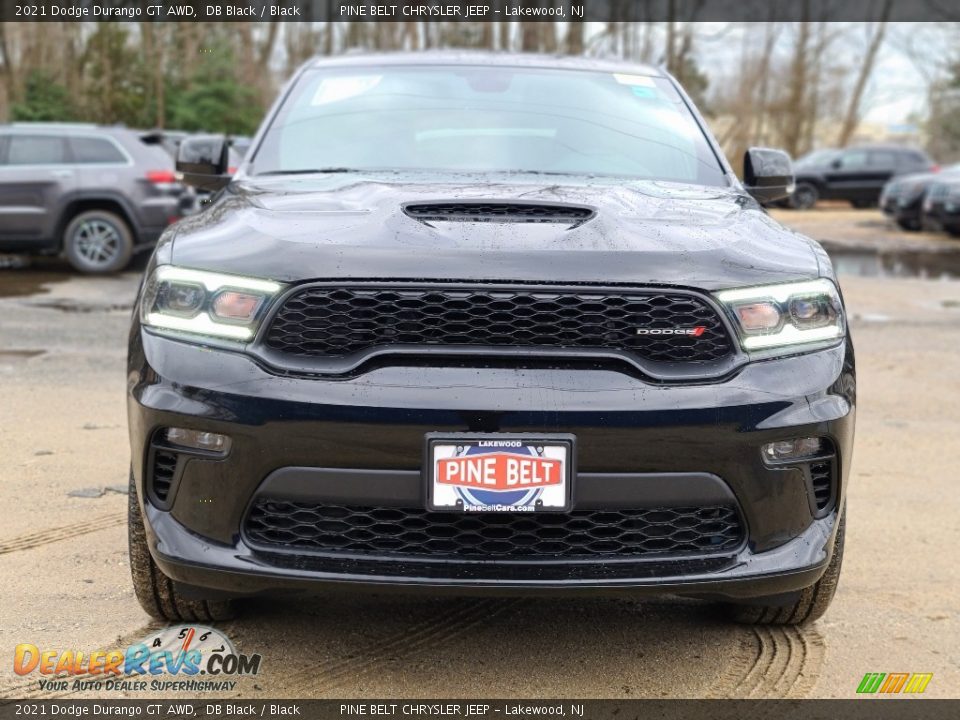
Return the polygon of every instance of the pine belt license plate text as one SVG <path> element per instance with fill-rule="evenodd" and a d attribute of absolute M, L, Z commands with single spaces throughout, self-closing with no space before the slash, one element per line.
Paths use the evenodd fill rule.
<path fill-rule="evenodd" d="M 573 437 L 568 435 L 534 436 L 524 434 L 444 435 L 429 434 L 426 447 L 427 505 L 429 510 L 475 512 L 558 512 L 570 509 L 573 445 Z"/>

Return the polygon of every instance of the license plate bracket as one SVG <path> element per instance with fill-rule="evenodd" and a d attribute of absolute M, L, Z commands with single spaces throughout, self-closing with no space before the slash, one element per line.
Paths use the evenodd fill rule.
<path fill-rule="evenodd" d="M 572 505 L 572 488 L 575 464 L 575 438 L 572 434 L 536 433 L 428 433 L 425 437 L 425 448 L 423 469 L 427 510 L 453 512 L 568 512 Z"/>

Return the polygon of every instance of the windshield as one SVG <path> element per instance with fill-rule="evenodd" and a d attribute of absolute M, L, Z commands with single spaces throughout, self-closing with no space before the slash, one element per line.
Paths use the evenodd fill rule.
<path fill-rule="evenodd" d="M 675 89 L 666 79 L 647 76 L 531 68 L 459 66 L 392 66 L 308 71 L 302 76 L 269 128 L 252 162 L 252 174 L 322 171 L 415 170 L 484 173 L 544 173 L 618 176 L 726 186 L 725 176 L 702 131 Z"/>

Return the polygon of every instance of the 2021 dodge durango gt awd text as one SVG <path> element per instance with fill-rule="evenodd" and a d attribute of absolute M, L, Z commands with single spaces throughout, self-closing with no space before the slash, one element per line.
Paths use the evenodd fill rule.
<path fill-rule="evenodd" d="M 131 445 L 130 552 L 136 593 L 147 612 L 162 619 L 221 619 L 241 596 L 367 587 L 464 593 L 668 593 L 722 601 L 742 622 L 799 623 L 820 617 L 835 593 L 843 549 L 845 492 L 854 426 L 854 361 L 840 294 L 829 259 L 817 243 L 780 227 L 757 203 L 786 195 L 792 180 L 789 157 L 771 149 L 748 150 L 741 185 L 682 89 L 660 70 L 580 60 L 501 55 L 417 54 L 311 61 L 296 74 L 271 110 L 237 174 L 227 178 L 225 139 L 208 135 L 183 142 L 178 167 L 188 182 L 217 191 L 207 208 L 165 232 L 147 269 L 130 335 L 128 386 Z"/>

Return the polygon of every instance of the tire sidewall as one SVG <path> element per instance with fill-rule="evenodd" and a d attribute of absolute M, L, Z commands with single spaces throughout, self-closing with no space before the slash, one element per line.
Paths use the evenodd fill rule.
<path fill-rule="evenodd" d="M 91 210 L 80 213 L 67 224 L 63 234 L 63 251 L 66 258 L 75 269 L 86 274 L 104 274 L 118 272 L 128 265 L 132 256 L 134 244 L 131 230 L 125 220 L 117 214 L 103 210 Z M 79 229 L 82 223 L 94 220 L 110 225 L 117 233 L 120 239 L 119 253 L 108 262 L 100 264 L 95 264 L 86 259 L 79 251 L 77 246 Z"/>

